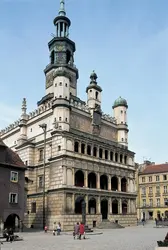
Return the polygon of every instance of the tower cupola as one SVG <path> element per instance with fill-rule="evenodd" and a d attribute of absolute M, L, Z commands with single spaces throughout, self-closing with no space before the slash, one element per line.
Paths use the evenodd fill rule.
<path fill-rule="evenodd" d="M 95 108 L 100 108 L 101 110 L 101 94 L 102 90 L 100 86 L 97 83 L 97 78 L 98 78 L 96 73 L 94 72 L 96 71 L 93 71 L 90 76 L 90 83 L 88 87 L 86 88 L 87 98 L 87 102 L 88 106 L 92 112 Z"/>
<path fill-rule="evenodd" d="M 66 17 L 65 4 L 64 0 L 60 0 L 60 7 L 58 15 L 54 20 L 54 22 L 53 20 L 55 27 L 56 25 L 56 37 L 68 37 L 69 35 L 69 28 L 71 24 L 70 19 Z"/>
<path fill-rule="evenodd" d="M 128 144 L 128 131 L 127 117 L 127 113 L 128 105 L 126 100 L 120 96 L 118 99 L 116 99 L 113 105 L 114 117 L 116 120 L 118 128 L 118 142 L 123 145 L 127 146 Z"/>

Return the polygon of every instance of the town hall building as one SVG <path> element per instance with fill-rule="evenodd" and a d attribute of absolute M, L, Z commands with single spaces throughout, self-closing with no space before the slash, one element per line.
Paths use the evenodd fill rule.
<path fill-rule="evenodd" d="M 85 201 L 86 205 L 86 223 L 90 226 L 97 225 L 103 220 L 118 221 L 119 224 L 126 226 L 136 224 L 137 217 L 136 212 L 136 196 L 135 173 L 134 152 L 130 151 L 128 147 L 128 130 L 127 117 L 128 105 L 126 100 L 120 97 L 112 104 L 113 112 L 113 116 L 104 114 L 101 107 L 101 98 L 102 88 L 98 80 L 97 74 L 93 71 L 90 76 L 90 81 L 86 87 L 87 101 L 81 100 L 77 95 L 77 83 L 79 76 L 78 70 L 74 63 L 74 56 L 76 49 L 75 43 L 69 38 L 71 21 L 66 15 L 64 4 L 64 0 L 60 0 L 60 8 L 58 16 L 54 20 L 56 31 L 55 35 L 48 44 L 50 56 L 50 61 L 44 71 L 46 78 L 46 83 L 45 85 L 46 93 L 37 104 L 37 108 L 31 113 L 27 113 L 26 99 L 24 98 L 22 104 L 22 111 L 20 119 L 1 131 L 0 136 L 4 143 L 12 149 L 17 152 L 26 166 L 27 209 L 24 220 L 24 225 L 28 227 L 41 228 L 45 224 L 52 229 L 54 222 L 61 223 L 63 230 L 72 230 L 75 222 L 82 220 L 82 202 Z"/>

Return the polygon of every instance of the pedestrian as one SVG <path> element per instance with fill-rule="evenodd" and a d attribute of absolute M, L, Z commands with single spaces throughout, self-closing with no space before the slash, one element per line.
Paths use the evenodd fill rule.
<path fill-rule="evenodd" d="M 83 234 L 83 239 L 85 239 L 85 224 L 84 226 L 83 222 L 81 222 L 79 228 L 79 240 L 80 238 L 80 241 Z"/>
<path fill-rule="evenodd" d="M 44 228 L 45 233 L 47 233 L 48 229 L 48 227 L 46 225 Z"/>
<path fill-rule="evenodd" d="M 79 237 L 79 222 L 77 222 L 74 227 L 74 233 L 73 231 L 74 240 L 76 237 L 76 235 L 78 239 Z"/>
<path fill-rule="evenodd" d="M 158 221 L 157 218 L 155 218 L 156 228 L 157 226 Z"/>
<path fill-rule="evenodd" d="M 8 232 L 9 238 L 8 238 L 10 241 L 11 244 L 14 240 L 14 233 L 12 228 L 10 228 Z"/>
<path fill-rule="evenodd" d="M 55 237 L 56 231 L 56 222 L 54 222 L 53 225 L 53 234 Z"/>
<path fill-rule="evenodd" d="M 61 229 L 61 225 L 60 221 L 57 225 L 57 235 L 60 235 Z"/>

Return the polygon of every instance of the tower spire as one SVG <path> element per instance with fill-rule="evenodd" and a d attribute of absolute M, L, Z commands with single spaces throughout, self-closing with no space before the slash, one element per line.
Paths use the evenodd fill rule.
<path fill-rule="evenodd" d="M 65 5 L 65 1 L 64 0 L 60 0 L 60 7 L 59 12 L 59 16 L 66 16 Z"/>

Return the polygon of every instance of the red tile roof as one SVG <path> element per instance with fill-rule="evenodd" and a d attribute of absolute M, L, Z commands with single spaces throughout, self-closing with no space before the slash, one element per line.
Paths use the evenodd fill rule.
<path fill-rule="evenodd" d="M 11 166 L 19 168 L 23 168 L 26 169 L 26 167 L 21 159 L 17 153 L 13 151 L 5 145 L 1 139 L 0 140 L 0 164 Z"/>
<path fill-rule="evenodd" d="M 164 163 L 166 164 L 153 165 L 149 165 L 143 170 L 141 174 L 150 174 L 161 173 L 168 172 L 168 163 Z"/>

